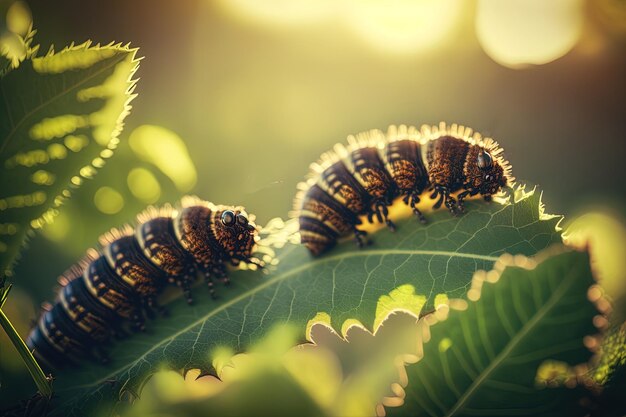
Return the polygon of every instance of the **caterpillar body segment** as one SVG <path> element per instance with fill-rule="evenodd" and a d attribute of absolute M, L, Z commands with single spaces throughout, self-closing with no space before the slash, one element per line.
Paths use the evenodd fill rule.
<path fill-rule="evenodd" d="M 299 219 L 301 242 L 315 255 L 319 255 L 334 245 L 339 237 L 354 234 L 358 246 L 364 245 L 365 232 L 359 229 L 361 215 L 365 216 L 369 222 L 384 222 L 391 230 L 395 230 L 395 225 L 388 215 L 388 208 L 396 198 L 401 197 L 402 201 L 411 207 L 419 220 L 425 222 L 425 217 L 417 207 L 423 193 L 428 192 L 435 200 L 434 209 L 444 205 L 454 215 L 463 212 L 463 199 L 480 194 L 486 201 L 514 181 L 509 163 L 502 156 L 502 150 L 496 142 L 462 126 L 441 124 L 437 126 L 424 126 L 420 129 L 404 126 L 390 126 L 386 135 L 377 129 L 348 137 L 348 146 L 336 145 L 333 150 L 322 155 L 319 161 L 311 165 L 311 171 L 306 180 L 299 184 L 292 215 Z M 459 192 L 456 198 L 451 194 Z"/>
<path fill-rule="evenodd" d="M 84 258 L 59 277 L 60 286 L 53 304 L 42 312 L 39 319 L 27 338 L 27 345 L 48 369 L 57 369 L 86 359 L 104 361 L 108 360 L 104 347 L 114 339 L 126 337 L 133 331 L 145 330 L 145 320 L 164 310 L 157 303 L 157 298 L 169 284 L 180 287 L 189 304 L 193 301 L 190 287 L 198 275 L 203 275 L 212 296 L 214 296 L 214 281 L 219 280 L 228 284 L 226 264 L 238 265 L 242 262 L 260 265 L 252 255 L 257 234 L 255 224 L 250 221 L 243 207 L 216 205 L 194 198 L 185 198 L 179 211 L 167 206 L 160 209 L 149 208 L 138 216 L 136 226 L 110 230 L 100 238 L 101 250 L 89 250 Z"/>

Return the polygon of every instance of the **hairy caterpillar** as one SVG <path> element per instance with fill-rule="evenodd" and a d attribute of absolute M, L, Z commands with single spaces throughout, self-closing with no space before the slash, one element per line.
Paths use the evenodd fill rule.
<path fill-rule="evenodd" d="M 115 337 L 127 336 L 127 328 L 137 331 L 145 329 L 145 316 L 152 317 L 163 308 L 157 305 L 156 299 L 166 286 L 173 284 L 181 288 L 188 303 L 192 303 L 190 288 L 198 273 L 204 276 L 210 292 L 214 297 L 214 280 L 219 279 L 227 285 L 226 262 L 236 266 L 243 262 L 261 266 L 261 261 L 251 256 L 257 235 L 255 225 L 249 220 L 243 207 L 216 205 L 191 197 L 184 197 L 178 210 L 168 206 L 158 209 L 151 207 L 138 215 L 136 228 L 126 226 L 120 229 L 113 229 L 100 238 L 101 251 L 90 249 L 84 258 L 60 277 L 61 287 L 53 304 L 43 312 L 27 339 L 27 344 L 37 358 L 49 367 L 56 368 L 87 358 L 106 361 L 107 357 L 101 346 Z"/>
<path fill-rule="evenodd" d="M 400 126 L 390 126 L 386 135 L 378 129 L 348 137 L 348 146 L 337 144 L 333 150 L 322 155 L 319 161 L 311 165 L 311 172 L 305 181 L 299 184 L 292 216 L 298 218 L 301 241 L 314 255 L 318 255 L 334 245 L 339 237 L 353 233 L 358 246 L 363 246 L 366 233 L 358 228 L 361 223 L 359 216 L 366 215 L 369 222 L 374 222 L 374 217 L 380 222 L 385 222 L 392 231 L 396 227 L 388 215 L 388 208 L 396 197 L 402 197 L 404 203 L 410 206 L 421 223 L 426 221 L 417 206 L 424 191 L 431 191 L 431 198 L 438 198 L 433 208 L 439 208 L 443 203 L 454 215 L 463 212 L 463 199 L 480 194 L 487 201 L 502 188 L 513 181 L 510 164 L 501 157 L 502 149 L 491 138 L 485 138 L 466 127 L 442 123 L 438 126 L 424 126 L 419 130 L 414 127 Z M 456 198 L 451 194 L 459 191 Z"/>

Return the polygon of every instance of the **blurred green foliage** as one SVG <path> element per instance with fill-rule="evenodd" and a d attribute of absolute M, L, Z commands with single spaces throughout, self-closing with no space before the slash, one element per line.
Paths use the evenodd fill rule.
<path fill-rule="evenodd" d="M 204 198 L 225 203 L 243 203 L 264 222 L 273 216 L 287 214 L 295 186 L 316 156 L 349 133 L 399 122 L 419 123 L 446 120 L 463 123 L 499 137 L 518 176 L 543 185 L 551 208 L 570 214 L 612 205 L 615 225 L 624 213 L 626 171 L 620 168 L 626 142 L 620 139 L 626 123 L 621 113 L 626 103 L 624 44 L 623 1 L 603 0 L 586 4 L 583 28 L 559 25 L 558 31 L 579 31 L 580 40 L 567 55 L 547 65 L 514 71 L 500 67 L 483 53 L 485 40 L 478 37 L 478 16 L 498 2 L 466 2 L 460 12 L 451 9 L 436 18 L 409 2 L 398 2 L 394 9 L 370 0 L 359 12 L 356 1 L 341 9 L 341 19 L 333 17 L 340 2 L 317 2 L 312 14 L 308 9 L 314 2 L 273 2 L 261 10 L 246 0 L 211 2 L 114 1 L 91 4 L 89 14 L 78 0 L 49 1 L 29 1 L 46 51 L 49 42 L 64 46 L 75 40 L 94 39 L 105 43 L 118 38 L 132 40 L 148 58 L 142 74 L 141 93 L 115 156 L 98 176 L 86 182 L 59 211 L 57 221 L 35 236 L 16 272 L 20 306 L 27 307 L 18 319 L 24 336 L 36 310 L 29 307 L 51 297 L 56 276 L 96 242 L 97 236 L 111 227 L 128 222 L 149 203 L 175 202 L 188 189 Z M 196 185 L 185 186 L 132 143 L 132 132 L 147 127 L 167 126 L 161 133 L 179 143 L 180 160 L 195 168 Z M 16 24 L 0 27 L 1 35 L 8 33 L 13 58 L 1 62 L 4 69 L 25 57 L 32 34 L 28 9 L 23 2 L 0 1 L 2 12 L 12 5 Z M 32 384 L 19 370 L 8 372 L 1 364 L 13 361 L 0 340 L 0 403 L 30 396 Z M 394 40 L 402 41 L 432 26 L 410 27 L 416 9 L 436 25 L 437 46 L 415 49 L 394 46 Z M 502 25 L 510 33 L 497 33 L 498 27 L 483 19 L 499 46 L 508 52 L 512 25 Z M 518 15 L 524 30 L 536 35 L 534 20 Z M 593 262 L 615 246 L 594 253 L 595 243 L 590 247 Z M 615 278 L 602 283 L 623 289 L 623 280 Z M 601 258 L 619 268 L 620 255 Z M 456 6 L 448 0 L 427 11 Z M 329 7 L 330 12 L 319 13 L 319 7 Z M 578 20 L 580 9 L 571 14 Z"/>

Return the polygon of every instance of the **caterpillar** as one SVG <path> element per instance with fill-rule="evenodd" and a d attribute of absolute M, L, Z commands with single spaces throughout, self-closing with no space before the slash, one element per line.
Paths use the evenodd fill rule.
<path fill-rule="evenodd" d="M 504 187 L 513 182 L 510 163 L 502 158 L 502 150 L 494 140 L 482 136 L 463 126 L 440 123 L 438 127 L 423 125 L 420 129 L 403 125 L 389 127 L 386 135 L 379 130 L 373 130 L 348 137 L 348 146 L 338 144 L 310 166 L 310 172 L 306 179 L 298 185 L 292 216 L 298 219 L 301 241 L 313 255 L 319 255 L 334 245 L 339 238 L 353 233 L 357 244 L 362 247 L 366 241 L 367 233 L 357 227 L 363 223 L 359 216 L 366 216 L 369 222 L 385 222 L 390 230 L 395 230 L 395 225 L 388 215 L 388 208 L 396 198 L 401 197 L 403 202 L 411 207 L 420 222 L 425 223 L 426 219 L 417 206 L 424 191 L 431 192 L 431 198 L 437 199 L 433 207 L 437 209 L 443 204 L 456 216 L 464 211 L 464 198 L 480 194 L 487 202 Z M 451 194 L 459 192 L 456 198 Z"/>
<path fill-rule="evenodd" d="M 179 286 L 189 305 L 193 302 L 190 288 L 199 273 L 204 277 L 211 296 L 215 298 L 214 281 L 219 279 L 225 284 L 229 283 L 226 268 L 227 262 L 237 267 L 241 262 L 262 266 L 262 261 L 251 256 L 257 235 L 253 218 L 249 219 L 243 207 L 217 205 L 191 197 L 184 197 L 178 210 L 168 205 L 161 208 L 150 207 L 137 216 L 136 227 L 127 226 L 109 231 L 100 238 L 101 250 L 89 249 L 83 259 L 66 271 L 59 279 L 60 287 L 53 304 L 45 308 L 27 339 L 27 345 L 38 359 L 49 368 L 56 369 L 88 359 L 106 362 L 108 358 L 103 347 L 113 339 L 128 336 L 129 331 L 145 330 L 145 320 L 165 311 L 157 302 L 157 298 L 168 285 Z"/>

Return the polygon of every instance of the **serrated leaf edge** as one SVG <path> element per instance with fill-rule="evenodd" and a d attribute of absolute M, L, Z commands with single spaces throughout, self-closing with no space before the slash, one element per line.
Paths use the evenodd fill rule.
<path fill-rule="evenodd" d="M 469 303 L 479 301 L 484 283 L 496 284 L 507 267 L 518 267 L 528 270 L 532 270 L 549 258 L 572 250 L 562 245 L 554 245 L 531 257 L 520 255 L 513 255 L 506 253 L 500 256 L 490 271 L 479 270 L 474 273 L 471 284 L 471 289 L 475 290 L 471 297 L 468 290 L 468 300 L 460 299 L 452 299 L 447 303 L 440 304 L 432 314 L 427 315 L 420 319 L 421 327 L 421 339 L 418 338 L 417 355 L 399 355 L 394 362 L 398 370 L 398 383 L 394 383 L 390 388 L 395 395 L 386 397 L 377 405 L 376 412 L 378 417 L 382 417 L 386 415 L 385 407 L 399 407 L 403 405 L 406 394 L 405 388 L 408 384 L 408 374 L 406 370 L 406 365 L 414 364 L 424 358 L 423 346 L 430 341 L 430 328 L 446 320 L 451 310 L 458 311 L 464 311 L 469 307 Z M 605 315 L 610 312 L 610 305 L 605 298 L 601 288 L 597 283 L 590 286 L 587 293 L 589 301 L 595 306 L 599 313 Z M 603 336 L 603 328 L 595 327 L 599 330 L 595 335 L 589 335 L 584 337 L 584 345 L 594 354 L 587 363 L 591 364 L 598 360 L 600 341 Z M 395 313 L 390 311 L 389 316 Z"/>
<path fill-rule="evenodd" d="M 358 327 L 372 334 L 376 335 L 358 320 L 346 320 L 342 326 L 342 330 L 338 332 L 334 329 L 330 323 L 330 316 L 325 313 L 319 314 L 309 321 L 305 330 L 305 335 L 308 343 L 315 343 L 310 338 L 310 331 L 313 325 L 317 324 L 326 326 L 340 337 L 347 341 L 345 338 L 351 327 Z M 498 205 L 515 204 L 532 197 L 536 194 L 538 187 L 534 185 L 530 190 L 526 191 L 526 185 L 522 183 L 517 183 L 514 188 L 510 188 L 513 192 L 493 199 Z M 282 281 L 285 276 L 293 275 L 293 270 L 290 270 L 261 284 L 256 286 L 250 290 L 214 310 L 209 316 L 212 316 L 225 309 L 230 305 L 273 284 L 278 281 Z M 414 363 L 420 358 L 414 355 L 404 355 L 395 360 L 402 383 L 397 388 L 394 384 L 391 388 L 393 393 L 400 393 L 405 394 L 403 389 L 408 383 L 408 377 L 404 369 L 406 364 Z M 142 388 L 155 372 L 151 372 L 140 379 L 136 384 L 137 389 L 130 389 L 128 385 L 131 379 L 127 378 L 116 382 L 124 389 L 120 389 L 119 396 L 120 401 L 125 401 L 121 398 L 129 393 L 134 398 L 138 397 Z M 561 230 L 560 224 L 565 216 L 545 213 L 545 206 L 542 200 L 543 193 L 540 191 L 538 203 L 538 213 L 540 222 L 557 218 L 559 219 L 555 227 L 556 232 Z M 67 388 L 60 391 L 66 391 L 80 388 L 84 388 L 97 386 L 109 380 L 128 367 L 124 366 L 93 382 Z M 467 301 L 462 299 L 449 299 L 447 305 L 457 310 L 462 310 L 467 308 Z M 184 375 L 188 370 L 197 368 L 184 368 L 182 369 L 169 366 L 167 363 L 162 363 L 161 369 L 173 370 Z M 200 370 L 204 373 L 214 375 L 210 365 L 213 358 L 210 356 L 206 358 L 209 364 L 206 368 Z M 279 253 L 276 259 L 278 261 L 294 249 L 297 245 L 294 244 L 293 247 Z M 423 326 L 421 327 L 425 340 L 429 339 L 430 326 Z M 389 312 L 388 317 L 380 321 L 381 324 L 390 316 L 402 310 L 398 309 Z M 167 301 L 171 302 L 182 296 L 177 295 Z M 184 329 L 185 330 L 198 324 L 198 320 Z M 154 346 L 141 356 L 144 356 L 154 350 Z M 319 259 L 326 262 L 331 255 Z M 343 253 L 335 256 L 349 256 L 349 254 Z M 367 250 L 370 252 L 386 251 L 385 250 Z M 414 316 L 415 314 L 409 311 L 404 311 Z M 391 401 L 395 397 L 385 397 Z M 429 251 L 418 251 L 421 253 L 429 253 Z M 493 261 L 493 256 L 488 258 Z M 235 353 L 245 353 L 245 349 L 244 351 Z M 180 334 L 181 330 L 175 333 Z M 196 283 L 196 285 L 201 285 L 201 283 Z M 401 392 L 398 388 L 403 388 Z M 440 250 L 436 253 L 442 253 Z M 425 322 L 423 319 L 419 322 Z M 495 259 L 497 262 L 500 258 Z M 302 266 L 295 269 L 303 268 Z M 429 317 L 433 314 L 424 317 Z"/>
<path fill-rule="evenodd" d="M 117 147 L 119 143 L 119 136 L 123 130 L 125 118 L 129 115 L 132 108 L 131 102 L 139 95 L 135 91 L 139 78 L 133 78 L 139 67 L 141 61 L 144 57 L 135 57 L 140 48 L 130 46 L 130 43 L 112 42 L 102 47 L 99 43 L 93 46 L 90 39 L 78 45 L 72 43 L 55 54 L 53 44 L 43 58 L 70 51 L 83 50 L 94 50 L 113 49 L 118 51 L 131 53 L 131 60 L 130 62 L 133 66 L 126 81 L 127 86 L 124 92 L 126 99 L 123 105 L 123 108 L 116 121 L 108 143 L 103 149 L 114 151 Z M 53 204 L 43 213 L 39 216 L 31 220 L 26 232 L 20 245 L 21 248 L 16 255 L 6 266 L 3 271 L 0 271 L 0 275 L 10 277 L 14 266 L 18 262 L 21 257 L 21 253 L 28 242 L 34 235 L 34 230 L 42 228 L 45 224 L 50 224 L 58 214 L 58 209 L 62 206 L 65 201 L 71 197 L 73 191 L 81 186 L 69 182 L 66 188 L 62 189 L 58 194 L 52 197 Z M 33 48 L 32 53 L 27 59 L 32 60 L 38 58 L 37 53 L 39 46 Z M 94 168 L 96 173 L 107 162 L 104 158 L 99 167 L 94 166 L 93 161 L 88 165 Z"/>

